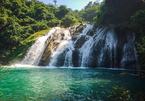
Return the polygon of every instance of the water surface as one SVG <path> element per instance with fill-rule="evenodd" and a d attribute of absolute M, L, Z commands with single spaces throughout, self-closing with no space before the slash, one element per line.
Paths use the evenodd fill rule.
<path fill-rule="evenodd" d="M 124 70 L 118 70 L 96 69 L 77 69 L 63 68 L 59 69 L 37 68 L 17 68 L 13 69 L 8 68 L 10 69 L 1 70 L 0 73 L 0 101 L 140 101 L 135 99 L 144 99 L 145 89 L 145 80 L 132 76 L 132 72 Z M 121 99 L 126 99 L 124 100 L 119 100 Z"/>

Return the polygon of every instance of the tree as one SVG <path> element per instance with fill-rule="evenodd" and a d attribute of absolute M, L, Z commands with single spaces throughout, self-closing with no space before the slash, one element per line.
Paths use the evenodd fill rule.
<path fill-rule="evenodd" d="M 62 25 L 65 27 L 69 27 L 77 23 L 79 23 L 79 21 L 76 16 L 74 16 L 73 12 L 71 13 L 69 13 L 66 15 L 65 16 L 62 20 Z"/>
<path fill-rule="evenodd" d="M 105 25 L 123 26 L 127 26 L 127 25 L 129 22 L 131 16 L 137 11 L 144 8 L 145 6 L 145 4 L 143 0 L 104 0 L 104 3 L 102 3 L 101 8 L 99 14 L 100 12 L 98 19 L 100 23 L 100 24 Z"/>
<path fill-rule="evenodd" d="M 100 9 L 100 5 L 98 4 L 92 4 L 92 2 L 90 2 L 85 8 L 85 9 L 80 12 L 82 17 L 84 20 L 85 21 L 90 22 L 94 22 L 95 16 L 96 18 L 99 13 Z"/>
<path fill-rule="evenodd" d="M 65 17 L 65 16 L 69 11 L 68 7 L 67 9 L 66 6 L 61 5 L 63 6 L 58 7 L 58 10 L 55 15 L 56 15 L 57 18 L 61 20 L 61 19 Z"/>

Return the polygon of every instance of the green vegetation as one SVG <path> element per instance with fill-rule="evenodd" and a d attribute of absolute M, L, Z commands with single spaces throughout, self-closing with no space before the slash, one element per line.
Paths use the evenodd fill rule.
<path fill-rule="evenodd" d="M 141 63 L 141 67 L 144 67 L 145 67 L 145 61 L 144 63 L 145 57 L 145 8 L 142 10 L 140 10 L 135 13 L 131 18 L 130 22 L 130 26 L 131 30 L 135 32 L 136 33 L 136 37 L 137 43 L 136 43 L 138 55 L 140 65 Z M 144 69 L 145 69 L 145 68 L 142 68 Z"/>
<path fill-rule="evenodd" d="M 1 46 L 0 53 L 0 59 L 2 63 L 0 63 L 1 64 L 7 64 L 9 61 L 8 57 L 12 58 L 10 60 L 18 57 L 22 57 L 23 55 L 30 46 L 37 38 L 39 36 L 42 34 L 45 34 L 49 31 L 42 31 L 40 30 L 45 30 L 55 26 L 61 26 L 68 27 L 74 24 L 79 23 L 80 18 L 74 14 L 77 12 L 70 10 L 72 9 L 67 8 L 64 6 L 56 7 L 53 5 L 47 5 L 43 3 L 36 0 L 2 0 L 0 4 L 0 48 Z M 69 25 L 68 23 L 69 21 Z"/>
<path fill-rule="evenodd" d="M 139 11 L 145 9 L 145 2 L 142 0 L 105 0 L 101 3 L 96 3 L 98 2 L 92 3 L 93 2 L 88 3 L 88 4 L 80 13 L 81 17 L 82 15 L 83 20 L 89 22 L 93 22 L 98 25 L 111 26 L 113 25 L 114 26 L 129 27 L 131 21 L 130 20 L 135 13 L 137 18 L 138 13 L 137 15 L 136 12 L 139 12 L 143 19 L 143 11 Z M 137 25 L 138 27 L 143 26 L 142 27 L 145 25 L 140 25 L 139 23 L 139 26 Z M 139 17 L 138 19 L 140 19 Z"/>
<path fill-rule="evenodd" d="M 68 27 L 78 23 L 78 22 L 81 23 L 81 17 L 80 19 L 78 15 L 71 12 L 66 15 L 65 16 L 62 20 L 62 25 L 64 25 L 64 27 Z"/>
<path fill-rule="evenodd" d="M 80 10 L 80 15 L 83 19 L 84 21 L 94 23 L 92 22 L 96 21 L 99 14 L 101 5 L 97 3 L 95 3 L 89 2 L 87 6 L 85 8 L 85 10 L 84 8 L 81 12 Z"/>
<path fill-rule="evenodd" d="M 9 50 L 7 50 L 5 56 L 2 58 L 4 62 L 2 63 L 7 64 L 10 62 L 8 61 L 15 61 L 15 58 L 17 60 L 23 58 L 30 46 L 34 43 L 37 38 L 46 34 L 49 30 L 49 29 L 45 30 L 42 30 L 31 35 L 25 39 L 19 42 L 21 43 L 17 46 L 13 47 L 13 49 Z"/>

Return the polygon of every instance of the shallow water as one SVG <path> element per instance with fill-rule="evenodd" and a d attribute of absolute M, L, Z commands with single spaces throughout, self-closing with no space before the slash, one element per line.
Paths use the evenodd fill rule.
<path fill-rule="evenodd" d="M 82 69 L 63 68 L 59 69 L 55 68 L 54 69 L 44 68 L 14 68 L 16 69 L 8 68 L 10 69 L 5 69 L 0 71 L 0 101 L 116 101 L 129 101 L 139 101 L 139 98 L 143 99 L 144 98 L 145 90 L 145 80 L 136 78 L 137 77 L 132 76 L 132 72 L 124 70 L 94 69 Z M 125 99 L 123 100 L 118 100 L 120 99 Z"/>

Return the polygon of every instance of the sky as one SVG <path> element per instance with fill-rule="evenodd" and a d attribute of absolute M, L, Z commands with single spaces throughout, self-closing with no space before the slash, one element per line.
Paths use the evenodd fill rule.
<path fill-rule="evenodd" d="M 73 9 L 74 10 L 80 10 L 86 6 L 90 1 L 94 1 L 93 2 L 97 0 L 57 0 L 57 4 L 60 5 L 65 5 L 69 8 Z M 51 3 L 52 5 L 53 1 L 54 0 L 38 0 L 47 4 Z"/>

